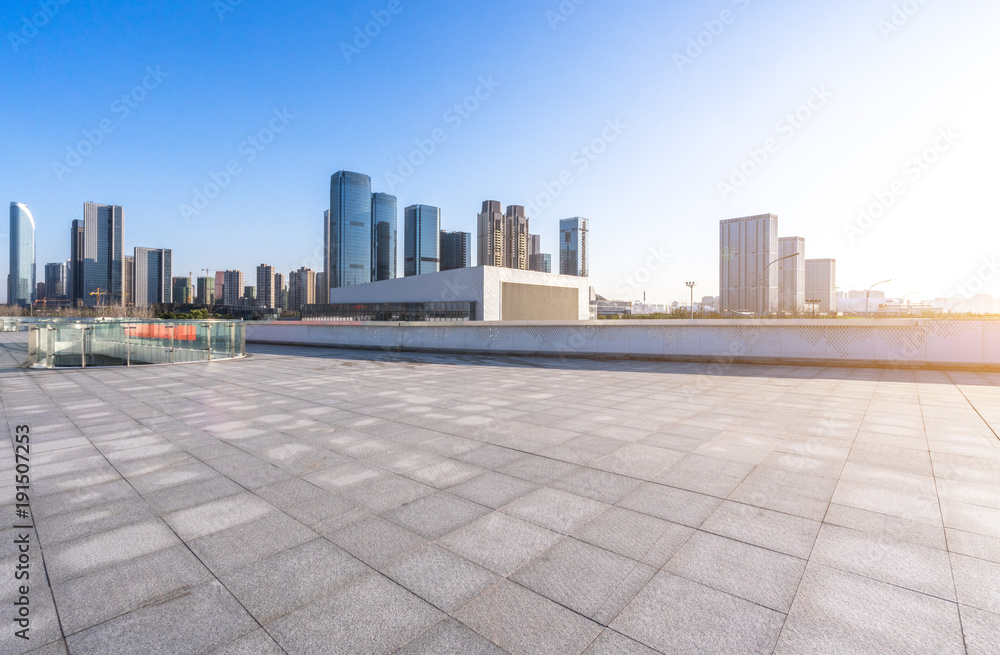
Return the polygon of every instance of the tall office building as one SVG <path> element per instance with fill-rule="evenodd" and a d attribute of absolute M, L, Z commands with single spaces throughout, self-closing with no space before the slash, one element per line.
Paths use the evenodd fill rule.
<path fill-rule="evenodd" d="M 45 274 L 46 294 L 48 299 L 63 298 L 67 296 L 67 264 L 62 262 L 50 263 L 45 265 Z"/>
<path fill-rule="evenodd" d="M 529 258 L 529 220 L 522 206 L 509 205 L 504 213 L 500 201 L 484 201 L 481 212 L 477 217 L 478 243 L 478 266 L 493 266 L 528 270 Z"/>
<path fill-rule="evenodd" d="M 805 296 L 807 301 L 818 301 L 818 311 L 828 313 L 837 311 L 836 274 L 836 259 L 809 259 L 805 261 Z"/>
<path fill-rule="evenodd" d="M 224 303 L 225 270 L 221 271 L 216 271 L 214 285 L 215 299 L 216 303 Z"/>
<path fill-rule="evenodd" d="M 300 311 L 303 306 L 316 303 L 315 290 L 315 272 L 307 267 L 303 267 L 296 271 L 292 271 L 289 276 L 289 305 L 288 307 L 290 311 Z"/>
<path fill-rule="evenodd" d="M 99 304 L 108 305 L 123 305 L 124 297 L 122 286 L 124 259 L 123 232 L 123 207 L 117 206 L 105 205 L 87 202 L 84 206 L 84 304 L 91 306 Z"/>
<path fill-rule="evenodd" d="M 327 282 L 325 273 L 317 271 L 316 274 L 316 286 L 315 290 L 317 302 L 321 299 L 323 294 L 322 289 L 329 289 L 329 286 Z"/>
<path fill-rule="evenodd" d="M 80 219 L 72 220 L 71 233 L 70 258 L 68 272 L 68 279 L 69 289 L 67 295 L 73 306 L 84 303 L 84 221 Z"/>
<path fill-rule="evenodd" d="M 37 288 L 35 257 L 35 222 L 26 204 L 10 202 L 10 233 L 9 271 L 7 305 L 29 307 L 36 298 Z"/>
<path fill-rule="evenodd" d="M 541 253 L 541 236 L 536 234 L 529 234 L 529 256 Z"/>
<path fill-rule="evenodd" d="M 777 265 L 778 266 L 780 309 L 787 312 L 803 312 L 805 308 L 805 239 L 800 237 L 779 237 L 779 258 L 783 258 L 798 255 L 789 259 L 781 259 Z"/>
<path fill-rule="evenodd" d="M 771 214 L 720 220 L 720 312 L 756 312 L 769 313 L 778 309 L 778 268 L 772 265 L 778 258 L 778 216 Z"/>
<path fill-rule="evenodd" d="M 274 277 L 275 303 L 276 308 L 282 310 L 287 310 L 288 306 L 288 300 L 284 274 L 276 273 Z"/>
<path fill-rule="evenodd" d="M 135 307 L 146 307 L 156 304 L 169 304 L 173 302 L 172 271 L 172 250 L 135 247 L 134 252 L 135 271 L 134 292 L 134 298 L 133 302 Z"/>
<path fill-rule="evenodd" d="M 537 253 L 529 256 L 529 270 L 538 272 L 551 273 L 552 269 L 551 254 L 543 253 Z"/>
<path fill-rule="evenodd" d="M 328 300 L 330 287 L 330 209 L 324 211 L 323 229 L 324 233 L 323 240 L 324 257 L 323 266 L 323 279 L 324 287 L 318 290 L 320 296 Z"/>
<path fill-rule="evenodd" d="M 442 271 L 473 267 L 472 254 L 472 240 L 471 233 L 457 231 L 449 232 L 441 231 L 439 240 L 440 258 L 440 271 Z"/>
<path fill-rule="evenodd" d="M 374 229 L 373 242 L 373 259 L 374 269 L 372 277 L 372 281 L 395 279 L 397 270 L 397 197 L 382 193 L 374 193 L 372 197 L 372 216 Z"/>
<path fill-rule="evenodd" d="M 135 260 L 134 255 L 126 255 L 123 262 L 123 281 L 122 286 L 124 297 L 124 306 L 134 306 L 135 298 Z"/>
<path fill-rule="evenodd" d="M 256 291 L 256 287 L 248 285 L 244 287 L 243 294 L 242 298 L 243 302 L 242 304 L 249 306 L 257 306 Z"/>
<path fill-rule="evenodd" d="M 215 278 L 211 277 L 198 277 L 196 285 L 196 303 L 203 305 L 212 305 L 215 301 Z"/>
<path fill-rule="evenodd" d="M 257 296 L 258 304 L 267 308 L 275 308 L 275 292 L 274 285 L 275 271 L 273 266 L 262 264 L 257 267 Z"/>
<path fill-rule="evenodd" d="M 223 272 L 223 304 L 228 307 L 233 307 L 241 305 L 241 299 L 244 289 L 244 277 L 242 271 L 238 270 L 228 270 Z"/>
<path fill-rule="evenodd" d="M 576 217 L 560 220 L 560 244 L 559 248 L 560 274 L 581 277 L 589 277 L 589 219 Z"/>
<path fill-rule="evenodd" d="M 371 182 L 369 176 L 349 171 L 339 171 L 331 177 L 331 202 L 327 232 L 329 247 L 327 279 L 330 289 L 372 282 L 372 247 L 373 235 Z"/>
<path fill-rule="evenodd" d="M 441 213 L 439 208 L 425 205 L 414 205 L 406 208 L 404 212 L 404 273 L 406 277 L 436 272 L 440 271 L 440 217 Z"/>
<path fill-rule="evenodd" d="M 192 281 L 190 277 L 174 277 L 172 280 L 172 302 L 176 304 L 185 304 L 183 305 L 193 304 L 194 300 Z"/>

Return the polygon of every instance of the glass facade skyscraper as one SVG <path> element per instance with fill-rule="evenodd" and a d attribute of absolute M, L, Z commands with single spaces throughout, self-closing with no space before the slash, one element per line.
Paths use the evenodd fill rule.
<path fill-rule="evenodd" d="M 35 235 L 35 224 L 27 205 L 13 202 L 10 206 L 10 243 L 8 293 L 8 304 L 12 306 L 30 306 L 36 297 Z"/>
<path fill-rule="evenodd" d="M 50 299 L 61 298 L 67 296 L 67 264 L 62 262 L 45 264 L 45 280 L 47 296 Z"/>
<path fill-rule="evenodd" d="M 441 231 L 440 236 L 440 271 L 472 267 L 472 244 L 471 233 L 457 231 L 447 232 Z"/>
<path fill-rule="evenodd" d="M 69 288 L 67 292 L 68 299 L 75 305 L 79 302 L 83 302 L 84 294 L 84 220 L 77 219 L 72 221 L 70 256 L 67 274 Z"/>
<path fill-rule="evenodd" d="M 330 289 L 372 282 L 373 274 L 373 234 L 371 180 L 369 176 L 349 171 L 339 171 L 331 177 L 331 197 L 328 234 L 329 242 L 329 270 L 326 278 Z"/>
<path fill-rule="evenodd" d="M 589 252 L 588 247 L 589 225 L 588 219 L 577 217 L 560 220 L 560 251 L 559 256 L 560 274 L 582 277 L 589 277 Z"/>
<path fill-rule="evenodd" d="M 99 303 L 105 305 L 122 305 L 124 300 L 122 285 L 124 270 L 123 221 L 123 208 L 119 206 L 102 205 L 94 203 L 84 203 L 84 276 L 83 300 L 86 305 L 94 306 Z M 91 294 L 100 290 L 100 296 Z"/>
<path fill-rule="evenodd" d="M 134 251 L 135 272 L 133 300 L 135 307 L 145 307 L 155 304 L 168 304 L 173 302 L 172 271 L 172 251 L 168 249 L 159 249 L 136 247 Z"/>
<path fill-rule="evenodd" d="M 374 267 L 372 281 L 379 281 L 392 279 L 396 278 L 397 244 L 397 200 L 395 196 L 382 193 L 374 193 L 372 197 L 372 215 L 375 232 L 373 242 L 374 246 L 373 257 Z"/>
<path fill-rule="evenodd" d="M 408 277 L 416 275 L 438 272 L 440 265 L 440 246 L 439 241 L 441 209 L 425 205 L 413 205 L 405 209 L 404 216 L 404 275 Z"/>

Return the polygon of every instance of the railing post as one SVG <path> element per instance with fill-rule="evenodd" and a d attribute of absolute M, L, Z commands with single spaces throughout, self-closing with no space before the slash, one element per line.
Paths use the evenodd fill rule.
<path fill-rule="evenodd" d="M 81 362 L 82 368 L 86 369 L 86 334 L 87 328 L 85 325 L 81 327 Z"/>
<path fill-rule="evenodd" d="M 207 360 L 210 362 L 212 358 L 212 323 L 205 323 L 204 326 L 206 329 L 207 355 Z"/>
<path fill-rule="evenodd" d="M 167 327 L 169 331 L 170 337 L 170 363 L 173 364 L 175 363 L 174 358 L 174 346 L 175 326 L 169 325 Z"/>

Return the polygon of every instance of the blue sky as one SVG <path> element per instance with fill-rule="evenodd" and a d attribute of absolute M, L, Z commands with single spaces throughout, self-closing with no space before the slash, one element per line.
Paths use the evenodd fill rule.
<path fill-rule="evenodd" d="M 835 257 L 843 290 L 893 277 L 889 294 L 956 295 L 960 286 L 1000 296 L 1000 274 L 984 264 L 1000 255 L 1000 228 L 995 201 L 1000 105 L 999 6 L 988 0 L 842 0 L 717 0 L 695 3 L 588 0 L 281 2 L 274 0 L 107 1 L 101 0 L 7 0 L 0 9 L 0 66 L 5 94 L 0 106 L 0 200 L 27 203 L 36 219 L 38 266 L 69 257 L 68 227 L 88 200 L 125 206 L 125 246 L 172 247 L 176 274 L 240 267 L 249 278 L 260 262 L 286 271 L 321 261 L 322 221 L 332 173 L 343 168 L 371 174 L 374 190 L 397 194 L 400 208 L 419 203 L 441 206 L 444 229 L 475 232 L 475 218 L 483 199 L 526 205 L 545 252 L 555 253 L 559 218 L 590 217 L 592 284 L 609 298 L 687 299 L 686 279 L 698 281 L 697 296 L 718 293 L 718 220 L 769 211 L 779 215 L 782 235 L 806 237 L 806 257 Z M 7 244 L 1 244 L 0 266 L 7 268 Z M 400 169 L 402 157 L 420 165 Z"/>

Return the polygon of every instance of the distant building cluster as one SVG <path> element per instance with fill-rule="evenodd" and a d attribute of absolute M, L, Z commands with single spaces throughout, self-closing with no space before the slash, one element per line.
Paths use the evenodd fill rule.
<path fill-rule="evenodd" d="M 805 259 L 805 239 L 801 237 L 779 237 L 777 215 L 766 214 L 724 220 L 720 222 L 720 291 L 718 310 L 723 313 L 754 314 L 769 314 L 779 312 L 800 313 L 814 311 L 828 313 L 837 312 L 836 259 Z"/>
<path fill-rule="evenodd" d="M 8 289 L 9 304 L 27 307 L 39 302 L 47 306 L 95 307 L 100 306 L 144 307 L 170 305 L 300 311 L 304 306 L 331 303 L 331 292 L 348 287 L 475 267 L 474 247 L 479 265 L 551 274 L 553 270 L 553 255 L 542 252 L 541 236 L 531 233 L 524 206 L 511 205 L 504 209 L 499 201 L 485 200 L 477 217 L 477 242 L 469 232 L 443 230 L 441 208 L 418 203 L 403 209 L 402 277 L 398 275 L 397 197 L 372 190 L 369 175 L 341 170 L 331 177 L 330 206 L 323 214 L 323 265 L 319 272 L 305 266 L 286 275 L 267 264 L 258 265 L 255 279 L 244 280 L 243 271 L 202 269 L 204 276 L 175 276 L 173 249 L 135 246 L 128 254 L 124 245 L 124 209 L 120 206 L 85 202 L 82 219 L 72 220 L 68 261 L 46 264 L 44 281 L 35 280 L 35 220 L 25 204 L 10 203 L 11 256 Z M 558 274 L 577 277 L 589 277 L 588 220 L 580 217 L 560 221 Z"/>

